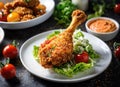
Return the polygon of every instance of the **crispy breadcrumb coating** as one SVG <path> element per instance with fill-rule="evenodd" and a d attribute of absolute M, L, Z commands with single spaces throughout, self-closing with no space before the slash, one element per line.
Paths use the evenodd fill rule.
<path fill-rule="evenodd" d="M 21 15 L 22 16 L 28 14 L 33 14 L 33 10 L 30 9 L 25 7 L 17 7 L 11 12 L 15 12 Z"/>
<path fill-rule="evenodd" d="M 35 18 L 35 16 L 30 14 L 26 14 L 28 15 L 24 15 L 21 19 L 21 21 L 25 21 Z"/>
<path fill-rule="evenodd" d="M 39 5 L 34 8 L 33 7 L 34 13 L 36 16 L 40 16 L 46 13 L 46 6 L 45 6 L 41 4 L 39 4 Z"/>
<path fill-rule="evenodd" d="M 27 7 L 32 8 L 38 5 L 39 5 L 40 1 L 39 3 L 39 0 L 13 0 L 13 1 L 6 4 L 5 5 L 5 9 L 10 7 L 15 8 L 18 6 Z"/>

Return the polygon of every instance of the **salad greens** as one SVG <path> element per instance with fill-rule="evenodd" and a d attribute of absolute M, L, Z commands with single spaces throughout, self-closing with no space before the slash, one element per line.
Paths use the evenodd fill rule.
<path fill-rule="evenodd" d="M 86 38 L 85 40 L 83 33 L 78 31 L 74 33 L 73 37 L 73 41 L 74 47 L 73 48 L 74 52 L 73 50 L 74 54 L 79 54 L 83 52 L 84 51 L 88 52 L 88 53 L 91 59 L 92 58 L 98 58 L 99 56 L 95 51 L 95 49 L 94 51 L 92 46 Z"/>
<path fill-rule="evenodd" d="M 39 46 L 34 45 L 34 49 L 33 52 L 32 52 L 35 59 L 35 60 L 39 61 L 38 56 Z"/>
<path fill-rule="evenodd" d="M 89 19 L 95 17 L 99 17 L 105 14 L 106 9 L 109 10 L 113 9 L 113 8 L 115 4 L 115 1 L 117 0 L 111 0 L 111 3 L 104 2 L 106 1 L 104 0 L 100 0 L 98 4 L 98 1 L 97 0 L 93 0 L 92 3 L 94 13 L 90 14 L 89 14 L 87 19 Z"/>
<path fill-rule="evenodd" d="M 54 31 L 54 32 L 48 35 L 47 38 L 48 39 L 49 39 L 54 36 L 59 34 L 61 32 L 59 31 Z"/>
<path fill-rule="evenodd" d="M 53 70 L 58 73 L 68 77 L 72 77 L 76 74 L 80 72 L 82 72 L 86 70 L 91 69 L 93 67 L 94 67 L 95 62 L 94 60 L 95 58 L 99 58 L 99 54 L 97 53 L 96 52 L 93 48 L 92 46 L 87 39 L 84 38 L 84 34 L 78 30 L 76 30 L 73 35 L 73 54 L 79 54 L 83 52 L 84 51 L 88 52 L 89 56 L 89 62 L 87 63 L 82 62 L 78 63 L 75 63 L 74 57 L 73 60 L 70 61 L 58 67 L 59 66 L 55 66 L 54 65 Z M 39 47 L 35 46 L 34 45 L 33 54 L 34 56 L 37 61 L 39 60 L 35 57 L 38 57 L 38 51 Z M 55 31 L 47 36 L 47 39 L 49 39 L 54 36 L 57 35 L 62 32 L 62 30 L 60 31 Z"/>
<path fill-rule="evenodd" d="M 70 24 L 71 20 L 71 15 L 74 10 L 78 8 L 73 4 L 72 4 L 71 0 L 62 0 L 56 5 L 54 13 L 54 18 L 58 23 L 59 24 L 63 24 L 61 25 L 68 26 Z"/>
<path fill-rule="evenodd" d="M 73 77 L 73 75 L 78 74 L 76 73 L 82 72 L 93 67 L 93 61 L 88 62 L 90 63 L 86 63 L 82 62 L 77 64 L 73 64 L 72 62 L 72 64 L 69 62 L 65 64 L 61 65 L 63 66 L 58 67 L 54 67 L 53 70 L 58 73 L 59 73 L 68 77 Z"/>

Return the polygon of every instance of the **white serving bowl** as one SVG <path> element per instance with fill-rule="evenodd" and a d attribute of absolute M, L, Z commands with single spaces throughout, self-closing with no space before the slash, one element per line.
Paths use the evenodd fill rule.
<path fill-rule="evenodd" d="M 22 22 L 1 22 L 0 20 L 0 26 L 3 28 L 12 30 L 12 29 L 16 30 L 19 29 L 23 29 L 31 27 L 39 24 L 45 21 L 53 14 L 54 10 L 55 4 L 54 0 L 40 0 L 40 3 L 46 6 L 46 13 L 43 15 L 30 20 Z M 2 0 L 0 1 L 5 3 L 13 1 L 14 0 Z"/>
<path fill-rule="evenodd" d="M 87 21 L 86 21 L 85 25 L 87 32 L 92 34 L 96 36 L 104 41 L 108 41 L 114 38 L 116 38 L 114 37 L 118 34 L 119 30 L 119 25 L 117 21 L 111 18 L 105 17 L 94 17 L 96 18 L 92 18 Z M 104 19 L 112 21 L 116 26 L 116 29 L 114 31 L 110 32 L 100 33 L 101 32 L 96 32 L 92 30 L 88 27 L 89 24 L 94 21 L 98 19 Z"/>
<path fill-rule="evenodd" d="M 3 30 L 0 26 L 0 44 L 3 40 L 5 35 Z"/>

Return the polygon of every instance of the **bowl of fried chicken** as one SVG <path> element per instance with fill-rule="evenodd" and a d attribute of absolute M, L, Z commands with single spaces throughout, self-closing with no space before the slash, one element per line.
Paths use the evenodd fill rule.
<path fill-rule="evenodd" d="M 0 24 L 2 28 L 7 29 L 23 29 L 27 28 L 32 27 L 41 23 L 45 21 L 52 15 L 54 11 L 54 7 L 55 5 L 54 0 L 49 0 L 51 1 L 47 0 L 1 0 L 0 3 L 1 4 L 0 11 Z"/>

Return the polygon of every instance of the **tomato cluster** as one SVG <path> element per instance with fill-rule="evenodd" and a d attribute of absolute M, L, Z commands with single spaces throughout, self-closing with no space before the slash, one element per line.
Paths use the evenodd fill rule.
<path fill-rule="evenodd" d="M 12 64 L 8 62 L 7 61 L 4 65 L 1 61 L 0 63 L 0 72 L 1 76 L 5 78 L 6 79 L 11 79 L 15 77 L 16 75 L 16 67 Z M 18 50 L 16 46 L 12 44 L 9 44 L 7 45 L 3 48 L 2 53 L 4 57 L 6 60 L 11 59 L 15 59 L 18 55 Z"/>
<path fill-rule="evenodd" d="M 4 8 L 4 3 L 2 2 L 0 2 L 0 21 L 7 22 L 16 22 L 20 20 L 20 15 L 18 13 L 14 12 L 12 12 L 8 14 L 4 14 L 4 10 L 3 12 Z"/>

